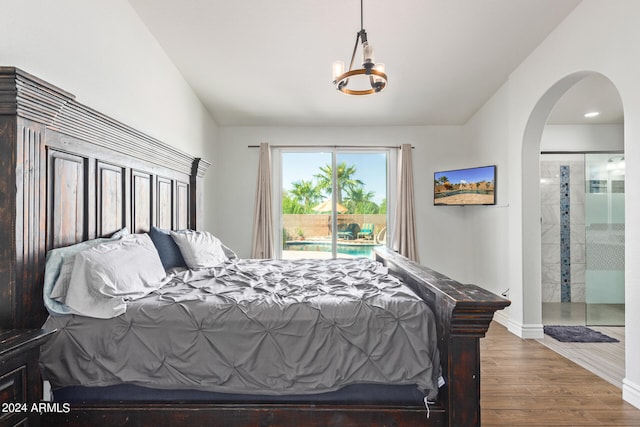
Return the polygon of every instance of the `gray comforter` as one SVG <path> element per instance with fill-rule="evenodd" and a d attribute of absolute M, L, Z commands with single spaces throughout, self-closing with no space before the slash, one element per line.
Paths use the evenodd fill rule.
<path fill-rule="evenodd" d="M 43 346 L 40 360 L 43 376 L 55 388 L 72 385 L 103 386 L 124 383 L 164 389 L 194 389 L 247 394 L 306 394 L 332 391 L 353 383 L 416 384 L 431 400 L 436 397 L 440 367 L 434 316 L 426 304 L 378 263 L 367 259 L 277 261 L 235 260 L 213 269 L 177 272 L 167 285 L 150 295 L 128 303 L 125 314 L 109 319 L 97 319 L 74 315 L 50 316 L 43 327 L 48 330 L 57 329 L 57 333 Z"/>

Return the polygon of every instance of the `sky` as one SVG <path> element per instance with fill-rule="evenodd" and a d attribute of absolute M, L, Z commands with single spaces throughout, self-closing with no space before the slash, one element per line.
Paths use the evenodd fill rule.
<path fill-rule="evenodd" d="M 373 201 L 379 205 L 386 196 L 387 170 L 386 165 L 386 153 L 345 153 L 339 152 L 337 156 L 337 163 L 346 162 L 348 166 L 356 166 L 356 174 L 351 178 L 361 180 L 364 184 L 366 191 L 375 193 Z M 288 191 L 292 188 L 292 182 L 303 180 L 315 182 L 314 175 L 320 173 L 320 167 L 331 164 L 331 153 L 310 152 L 298 153 L 292 153 L 284 152 L 282 156 L 282 176 L 283 188 Z"/>
<path fill-rule="evenodd" d="M 495 178 L 494 173 L 495 171 L 494 166 L 489 166 L 485 167 L 480 167 L 476 168 L 437 172 L 434 175 L 434 180 L 438 180 L 442 176 L 446 176 L 451 184 L 466 183 L 472 183 L 484 181 L 494 181 Z"/>

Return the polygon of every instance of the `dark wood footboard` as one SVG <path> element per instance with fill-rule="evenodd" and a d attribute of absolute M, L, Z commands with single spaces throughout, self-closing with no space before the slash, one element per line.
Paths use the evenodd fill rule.
<path fill-rule="evenodd" d="M 375 250 L 377 259 L 389 268 L 392 273 L 401 278 L 429 305 L 436 315 L 437 321 L 439 346 L 443 371 L 447 383 L 441 390 L 439 400 L 444 406 L 447 416 L 447 426 L 480 426 L 480 358 L 479 339 L 484 337 L 495 312 L 508 306 L 510 301 L 474 285 L 463 285 L 444 275 L 409 260 L 386 248 L 380 248 Z"/>
<path fill-rule="evenodd" d="M 391 407 L 316 405 L 256 405 L 212 404 L 151 404 L 120 404 L 98 406 L 88 405 L 73 408 L 69 414 L 45 414 L 42 422 L 43 426 L 57 427 L 62 426 L 80 427 L 95 426 L 141 426 L 164 427 L 188 426 L 229 427 L 241 426 L 252 427 L 346 427 L 404 426 L 408 427 L 422 426 L 441 427 L 448 426 L 446 415 L 442 409 L 432 411 L 428 419 L 424 407 Z"/>

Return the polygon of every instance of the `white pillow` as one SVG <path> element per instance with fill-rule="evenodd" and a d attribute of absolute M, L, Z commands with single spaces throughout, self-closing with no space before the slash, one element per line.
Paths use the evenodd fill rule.
<path fill-rule="evenodd" d="M 113 242 L 104 243 L 76 254 L 66 296 L 65 302 L 75 313 L 98 318 L 109 318 L 118 316 L 126 311 L 126 301 L 140 298 L 159 288 L 165 277 L 165 271 L 155 247 L 147 234 L 131 234 Z"/>
<path fill-rule="evenodd" d="M 178 246 L 187 266 L 191 269 L 197 269 L 214 267 L 225 262 L 227 258 L 220 240 L 207 231 L 201 231 L 186 230 L 177 232 L 171 231 L 171 235 L 173 239 Z"/>
<path fill-rule="evenodd" d="M 119 239 L 123 236 L 130 234 L 126 227 L 114 233 L 110 238 L 100 238 L 83 242 L 65 247 L 53 249 L 47 253 L 43 288 L 43 297 L 46 309 L 52 314 L 68 314 L 72 312 L 64 303 L 73 266 L 74 259 L 77 253 L 107 241 Z"/>
<path fill-rule="evenodd" d="M 51 291 L 50 298 L 63 304 L 65 303 L 65 300 L 71 278 L 72 273 L 76 255 L 75 254 L 64 257 L 63 262 L 60 268 L 59 275 L 52 290 Z"/>

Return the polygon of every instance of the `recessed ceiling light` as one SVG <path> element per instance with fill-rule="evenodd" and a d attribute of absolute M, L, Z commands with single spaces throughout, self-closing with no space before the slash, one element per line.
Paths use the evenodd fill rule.
<path fill-rule="evenodd" d="M 596 111 L 592 112 L 589 112 L 584 114 L 584 117 L 587 118 L 592 118 L 598 116 L 600 113 Z"/>

